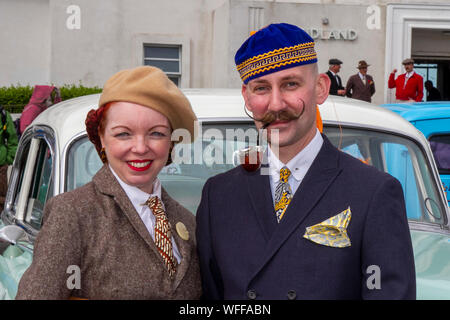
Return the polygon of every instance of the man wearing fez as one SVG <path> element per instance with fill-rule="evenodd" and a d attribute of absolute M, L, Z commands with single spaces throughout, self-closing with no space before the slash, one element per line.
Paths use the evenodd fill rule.
<path fill-rule="evenodd" d="M 358 63 L 357 69 L 360 71 L 357 74 L 353 75 L 348 79 L 346 87 L 346 95 L 351 98 L 362 100 L 367 102 L 371 102 L 371 98 L 375 92 L 375 85 L 372 76 L 368 75 L 367 72 L 369 64 L 368 65 L 366 61 L 362 60 Z"/>
<path fill-rule="evenodd" d="M 235 61 L 243 83 L 242 90 L 246 108 L 251 112 L 257 129 L 266 128 L 269 147 L 264 155 L 266 164 L 253 171 L 247 171 L 243 165 L 209 179 L 203 189 L 201 202 L 197 214 L 197 241 L 205 299 L 414 299 L 416 290 L 414 262 L 402 188 L 396 179 L 336 149 L 318 129 L 316 119 L 316 106 L 327 99 L 330 79 L 324 74 L 319 74 L 313 39 L 303 30 L 293 25 L 281 23 L 269 25 L 249 37 L 235 54 Z"/>
<path fill-rule="evenodd" d="M 345 88 L 343 87 L 343 83 L 340 77 L 337 73 L 340 71 L 342 62 L 338 59 L 333 58 L 329 60 L 329 69 L 326 73 L 330 79 L 331 83 L 329 91 L 329 94 L 333 95 L 337 95 L 344 96 L 345 94 Z"/>
<path fill-rule="evenodd" d="M 418 74 L 414 71 L 414 60 L 409 58 L 410 59 L 405 59 L 402 63 L 404 67 L 406 72 L 400 75 L 395 79 L 395 73 L 398 71 L 395 68 L 391 73 L 389 77 L 388 84 L 388 88 L 391 89 L 396 88 L 396 102 L 421 102 L 423 97 L 423 77 Z"/>

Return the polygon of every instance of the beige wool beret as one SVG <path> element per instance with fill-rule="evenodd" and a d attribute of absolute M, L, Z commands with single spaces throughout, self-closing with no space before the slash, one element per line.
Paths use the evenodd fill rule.
<path fill-rule="evenodd" d="M 149 66 L 142 66 L 136 68 L 123 70 L 113 75 L 105 84 L 99 102 L 99 108 L 111 102 L 116 102 L 121 101 L 139 104 L 154 109 L 167 117 L 171 125 L 173 130 L 182 128 L 188 130 L 192 140 L 183 142 L 190 142 L 194 140 L 194 127 L 197 119 L 192 109 L 190 102 L 177 86 L 169 79 L 163 71 L 158 68 Z"/>

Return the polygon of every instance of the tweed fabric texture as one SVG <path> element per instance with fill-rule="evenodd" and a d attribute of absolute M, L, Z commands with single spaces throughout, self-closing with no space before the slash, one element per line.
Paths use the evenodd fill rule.
<path fill-rule="evenodd" d="M 21 279 L 16 299 L 66 299 L 72 296 L 91 299 L 198 299 L 201 295 L 200 273 L 196 248 L 195 236 L 184 241 L 177 233 L 172 234 L 182 257 L 173 279 L 170 279 L 154 241 L 134 207 L 107 165 L 104 165 L 89 184 L 72 191 L 56 196 L 48 202 L 44 211 L 43 226 L 36 240 L 33 262 Z M 162 197 L 169 222 L 173 225 L 181 221 L 190 233 L 195 235 L 195 219 L 193 215 L 174 200 L 162 188 Z M 81 289 L 69 289 L 67 285 L 69 275 L 67 271 L 69 266 L 79 266 L 81 273 Z"/>

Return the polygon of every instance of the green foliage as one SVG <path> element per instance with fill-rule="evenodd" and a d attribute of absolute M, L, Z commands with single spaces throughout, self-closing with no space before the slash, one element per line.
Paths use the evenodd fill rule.
<path fill-rule="evenodd" d="M 12 85 L 9 87 L 0 87 L 0 105 L 4 107 L 7 110 L 12 113 L 21 113 L 24 107 L 29 101 L 31 97 L 33 91 L 33 87 L 29 86 Z M 59 87 L 61 92 L 61 97 L 63 101 L 73 98 L 90 94 L 101 93 L 103 89 L 96 87 L 85 87 L 80 84 L 79 85 L 75 85 L 66 85 Z"/>
<path fill-rule="evenodd" d="M 7 111 L 9 106 L 13 106 L 16 108 L 22 106 L 22 108 L 27 104 L 31 96 L 33 89 L 31 86 L 15 86 L 13 85 L 9 87 L 0 87 L 0 105 L 4 106 Z"/>
<path fill-rule="evenodd" d="M 102 92 L 102 89 L 97 87 L 85 87 L 81 85 L 76 86 L 74 85 L 66 85 L 62 87 L 60 87 L 61 95 L 62 100 L 67 100 L 73 98 Z"/>

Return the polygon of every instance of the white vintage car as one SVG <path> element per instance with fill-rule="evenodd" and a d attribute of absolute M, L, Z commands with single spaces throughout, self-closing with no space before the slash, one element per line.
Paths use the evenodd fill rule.
<path fill-rule="evenodd" d="M 449 210 L 430 147 L 425 137 L 407 121 L 390 111 L 361 101 L 332 96 L 323 105 L 319 106 L 324 125 L 324 132 L 335 145 L 366 163 L 395 176 L 403 185 L 415 256 L 417 279 L 417 298 L 422 299 L 450 299 L 450 249 Z M 1 216 L 0 238 L 4 238 L 0 245 L 0 298 L 13 299 L 16 294 L 18 281 L 31 262 L 33 243 L 40 229 L 44 205 L 49 198 L 81 186 L 88 182 L 101 166 L 101 162 L 93 146 L 87 138 L 84 122 L 88 110 L 97 108 L 99 95 L 90 95 L 62 102 L 42 113 L 24 133 L 21 139 L 12 171 L 4 210 Z M 184 91 L 190 101 L 202 125 L 198 140 L 188 148 L 178 145 L 174 152 L 174 163 L 163 169 L 159 177 L 167 191 L 176 199 L 195 214 L 200 198 L 203 185 L 208 177 L 232 168 L 236 163 L 236 150 L 242 149 L 255 142 L 256 129 L 244 110 L 244 103 L 239 90 L 229 89 L 189 89 Z"/>

